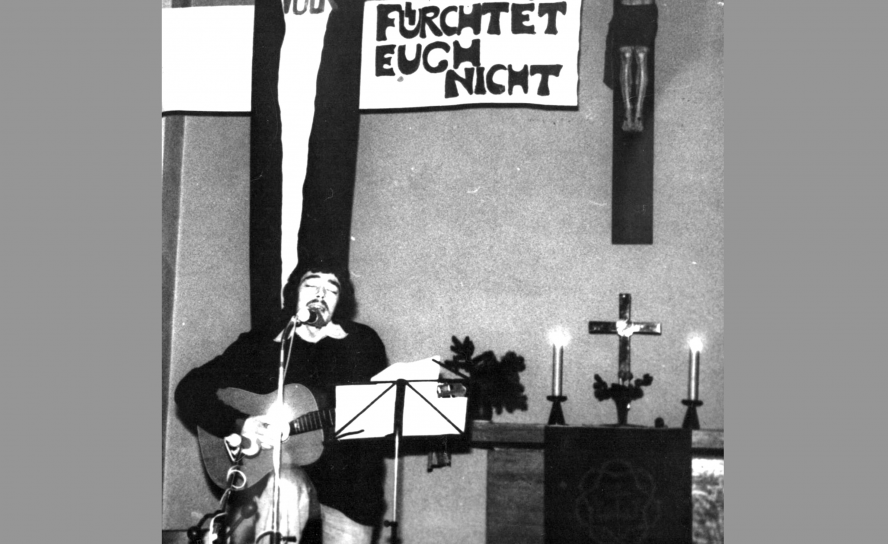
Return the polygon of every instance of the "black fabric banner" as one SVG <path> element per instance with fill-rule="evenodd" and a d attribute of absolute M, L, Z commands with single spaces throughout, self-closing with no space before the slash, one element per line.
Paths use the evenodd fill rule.
<path fill-rule="evenodd" d="M 359 128 L 359 108 L 360 69 L 363 4 L 362 0 L 336 0 L 337 9 L 332 12 L 328 23 L 317 81 L 314 118 L 310 138 L 306 177 L 303 189 L 303 205 L 299 239 L 299 258 L 321 258 L 348 265 Z"/>
<path fill-rule="evenodd" d="M 358 140 L 359 115 L 358 108 L 363 2 L 339 0 L 329 18 L 317 82 L 315 109 L 309 145 L 298 247 L 299 258 L 322 258 L 347 265 L 348 259 Z M 285 34 L 284 14 L 279 0 L 256 0 L 254 30 L 250 159 L 250 260 L 251 320 L 253 328 L 271 326 L 278 320 L 282 285 L 281 255 L 282 153 L 301 150 L 282 150 L 280 101 L 288 98 L 278 96 L 281 45 Z"/>
<path fill-rule="evenodd" d="M 270 325 L 277 319 L 280 307 L 281 279 L 281 243 L 282 155 L 280 110 L 278 104 L 278 75 L 280 59 L 280 49 L 284 35 L 284 22 L 280 0 L 256 0 L 255 4 L 250 135 L 250 263 L 251 323 L 254 329 Z"/>

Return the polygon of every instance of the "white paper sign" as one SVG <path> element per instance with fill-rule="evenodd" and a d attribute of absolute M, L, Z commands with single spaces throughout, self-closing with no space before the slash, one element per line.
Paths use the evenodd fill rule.
<path fill-rule="evenodd" d="M 360 109 L 411 108 L 486 103 L 527 104 L 577 106 L 579 37 L 581 0 L 497 2 L 468 3 L 464 0 L 434 0 L 404 1 L 381 0 L 365 2 L 363 24 Z"/>
<path fill-rule="evenodd" d="M 370 379 L 375 382 L 392 381 L 402 379 L 410 381 L 415 380 L 434 380 L 438 378 L 441 368 L 434 360 L 440 360 L 440 356 L 436 356 L 425 359 L 412 362 L 399 362 L 391 364 L 388 367 Z"/>
<path fill-rule="evenodd" d="M 254 15 L 254 6 L 218 6 L 214 7 L 176 8 L 162 9 L 162 111 L 200 111 L 249 112 L 251 108 L 251 79 Z"/>

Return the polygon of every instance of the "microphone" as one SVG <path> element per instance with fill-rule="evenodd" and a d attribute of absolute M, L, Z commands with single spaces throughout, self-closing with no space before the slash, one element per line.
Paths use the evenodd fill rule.
<path fill-rule="evenodd" d="M 313 308 L 303 308 L 296 313 L 295 320 L 295 324 L 297 327 L 303 324 L 310 325 L 315 325 L 321 322 L 322 318 L 320 312 Z"/>
<path fill-rule="evenodd" d="M 293 337 L 296 328 L 303 324 L 315 326 L 322 326 L 324 321 L 319 311 L 313 308 L 302 308 L 289 321 L 279 335 L 275 338 L 275 342 L 281 342 L 284 338 L 289 339 Z"/>

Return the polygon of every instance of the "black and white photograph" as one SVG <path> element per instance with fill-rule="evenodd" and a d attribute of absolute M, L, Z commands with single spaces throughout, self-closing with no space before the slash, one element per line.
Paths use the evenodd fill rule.
<path fill-rule="evenodd" d="M 725 332 L 724 1 L 713 0 L 162 0 L 162 544 L 722 544 L 725 540 Z"/>

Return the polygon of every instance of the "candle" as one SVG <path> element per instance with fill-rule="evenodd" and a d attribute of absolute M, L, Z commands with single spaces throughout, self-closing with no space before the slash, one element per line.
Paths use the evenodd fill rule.
<path fill-rule="evenodd" d="M 695 337 L 689 341 L 690 352 L 689 361 L 688 399 L 693 401 L 698 400 L 699 392 L 699 382 L 700 356 L 702 349 L 702 341 Z"/>
<path fill-rule="evenodd" d="M 561 396 L 562 394 L 563 360 L 563 346 L 553 345 L 553 385 L 552 396 Z"/>
<path fill-rule="evenodd" d="M 550 333 L 550 341 L 553 346 L 552 391 L 552 396 L 562 396 L 563 359 L 564 347 L 568 342 L 570 336 L 562 329 L 556 329 Z"/>

